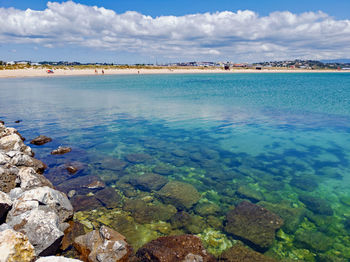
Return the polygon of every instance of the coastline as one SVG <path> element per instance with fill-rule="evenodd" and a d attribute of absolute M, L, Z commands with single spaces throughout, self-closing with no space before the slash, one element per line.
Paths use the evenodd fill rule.
<path fill-rule="evenodd" d="M 165 69 L 167 68 L 153 69 L 141 68 L 139 69 L 129 68 L 127 69 L 104 69 L 104 75 L 134 75 L 141 74 L 139 75 L 158 74 L 208 74 L 217 73 L 224 74 L 247 73 L 350 73 L 350 70 L 316 70 L 294 69 L 264 69 L 260 70 L 250 69 L 232 69 L 227 71 L 220 69 L 199 69 L 195 68 L 183 69 Z M 54 73 L 50 74 L 44 68 L 38 69 L 30 68 L 26 69 L 0 70 L 0 78 L 11 78 L 34 77 L 44 77 L 67 76 L 83 76 L 102 75 L 102 69 L 99 67 L 97 75 L 93 69 L 54 69 Z"/>

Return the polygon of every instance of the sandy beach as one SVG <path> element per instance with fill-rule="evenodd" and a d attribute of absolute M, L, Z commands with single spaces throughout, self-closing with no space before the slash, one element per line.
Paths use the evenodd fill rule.
<path fill-rule="evenodd" d="M 167 69 L 163 68 L 157 69 L 151 69 L 144 68 L 140 69 L 104 69 L 104 75 L 116 75 L 139 74 L 197 74 L 220 73 L 230 74 L 231 73 L 327 73 L 331 72 L 335 73 L 344 72 L 350 72 L 350 70 L 347 71 L 343 70 L 340 71 L 336 70 L 313 70 L 291 69 L 265 69 L 261 70 L 249 69 L 232 69 L 227 71 L 220 69 L 199 69 L 195 68 L 183 69 Z M 33 77 L 43 77 L 66 76 L 100 75 L 102 75 L 102 69 L 98 69 L 96 74 L 94 69 L 53 69 L 54 73 L 49 74 L 46 69 L 41 69 L 27 68 L 29 69 L 1 70 L 0 71 L 0 78 L 10 78 Z"/>

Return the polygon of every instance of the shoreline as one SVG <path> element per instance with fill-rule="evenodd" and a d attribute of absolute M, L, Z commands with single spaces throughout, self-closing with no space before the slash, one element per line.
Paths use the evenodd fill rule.
<path fill-rule="evenodd" d="M 294 69 L 264 69 L 260 70 L 252 69 L 232 69 L 227 71 L 220 69 L 199 69 L 195 68 L 183 69 L 166 69 L 162 68 L 158 69 L 149 69 L 145 68 L 137 69 L 104 69 L 104 74 L 102 74 L 102 69 L 98 68 L 98 73 L 95 73 L 95 69 L 54 69 L 54 73 L 51 74 L 47 73 L 47 69 L 36 69 L 30 68 L 28 69 L 10 69 L 0 70 L 0 78 L 13 78 L 36 77 L 44 77 L 67 76 L 90 76 L 97 75 L 95 76 L 108 75 L 132 75 L 169 74 L 226 74 L 249 73 L 350 73 L 350 70 L 316 70 Z"/>

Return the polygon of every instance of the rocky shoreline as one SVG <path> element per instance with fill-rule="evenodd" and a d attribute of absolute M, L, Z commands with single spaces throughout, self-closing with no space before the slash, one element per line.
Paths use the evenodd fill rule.
<path fill-rule="evenodd" d="M 72 261 L 106 262 L 113 261 L 158 261 L 162 262 L 177 261 L 275 261 L 238 243 L 222 253 L 219 258 L 213 256 L 204 247 L 199 237 L 192 235 L 168 236 L 158 238 L 142 246 L 137 252 L 133 252 L 132 248 L 127 242 L 124 236 L 112 229 L 105 226 L 86 232 L 81 224 L 73 221 L 74 209 L 66 194 L 55 189 L 51 182 L 42 175 L 47 166 L 42 162 L 34 158 L 34 153 L 30 147 L 24 144 L 24 139 L 16 129 L 7 127 L 0 120 L 0 262 L 5 261 Z M 271 245 L 275 237 L 275 231 L 283 225 L 282 219 L 264 208 L 248 202 L 243 202 L 227 214 L 226 231 L 234 235 L 243 242 L 252 244 L 258 250 L 264 250 Z M 145 187 L 156 187 L 160 198 L 166 203 L 175 205 L 181 209 L 188 209 L 200 200 L 200 194 L 190 185 L 175 181 L 171 182 L 163 181 L 154 175 L 150 177 L 139 178 L 131 183 Z M 56 256 L 73 245 L 76 250 L 80 260 Z M 50 142 L 50 138 L 40 136 L 30 142 L 39 145 Z M 54 155 L 70 152 L 70 148 L 60 147 L 50 153 Z M 185 189 L 191 193 L 191 199 L 187 199 L 185 194 L 178 194 L 180 188 Z M 159 185 L 154 183 L 158 181 Z"/>

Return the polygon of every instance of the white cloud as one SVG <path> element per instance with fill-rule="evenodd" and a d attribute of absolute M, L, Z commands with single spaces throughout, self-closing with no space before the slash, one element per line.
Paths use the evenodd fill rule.
<path fill-rule="evenodd" d="M 350 20 L 337 20 L 321 12 L 310 12 L 299 14 L 295 14 L 288 12 L 275 12 L 263 17 L 252 11 L 223 12 L 196 14 L 181 16 L 161 16 L 155 18 L 132 11 L 120 14 L 102 7 L 88 6 L 69 1 L 64 3 L 48 2 L 47 9 L 40 11 L 28 9 L 24 11 L 11 8 L 0 8 L 0 42 L 5 43 L 31 43 L 49 47 L 69 45 L 102 48 L 110 50 L 134 52 L 151 56 L 177 57 L 182 58 L 225 57 L 245 61 L 261 59 L 305 58 L 327 58 L 348 57 L 350 50 Z"/>

